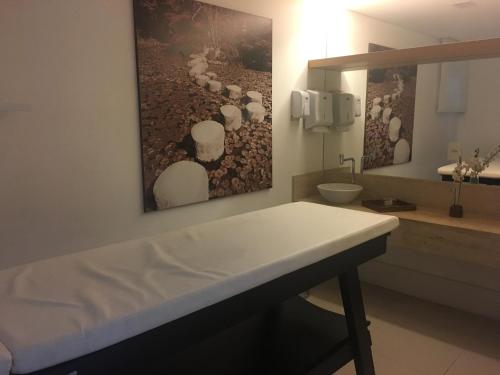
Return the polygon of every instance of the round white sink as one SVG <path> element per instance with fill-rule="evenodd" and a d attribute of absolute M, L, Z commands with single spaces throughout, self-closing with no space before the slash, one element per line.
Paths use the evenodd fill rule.
<path fill-rule="evenodd" d="M 363 189 L 363 187 L 359 185 L 354 184 L 342 183 L 327 183 L 318 185 L 317 188 L 323 198 L 330 202 L 340 204 L 344 204 L 349 203 L 355 200 L 359 195 Z"/>

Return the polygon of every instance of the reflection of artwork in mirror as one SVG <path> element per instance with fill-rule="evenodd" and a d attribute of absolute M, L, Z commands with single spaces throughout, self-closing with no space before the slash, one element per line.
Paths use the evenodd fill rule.
<path fill-rule="evenodd" d="M 367 85 L 366 110 L 364 145 L 364 155 L 368 156 L 365 165 L 366 170 L 390 165 L 406 163 L 411 161 L 414 119 L 417 72 L 417 65 L 391 68 L 368 70 Z M 390 48 L 369 43 L 369 52 L 377 52 L 391 49 Z"/>
<path fill-rule="evenodd" d="M 142 147 L 144 202 L 145 211 L 159 210 L 272 187 L 272 20 L 192 0 L 134 0 L 134 7 L 140 110 L 140 124 Z"/>

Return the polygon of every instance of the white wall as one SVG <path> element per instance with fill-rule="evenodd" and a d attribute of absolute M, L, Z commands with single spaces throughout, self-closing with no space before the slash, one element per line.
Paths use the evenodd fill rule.
<path fill-rule="evenodd" d="M 435 170 L 446 162 L 448 142 L 456 138 L 456 126 L 454 122 L 454 115 L 437 114 L 435 110 L 437 100 L 439 76 L 439 65 L 419 65 L 418 72 L 416 95 L 412 162 L 405 164 L 380 168 L 372 170 L 368 173 L 430 179 L 440 179 Z M 345 12 L 344 22 L 331 27 L 328 34 L 328 43 L 327 52 L 328 56 L 336 56 L 367 52 L 369 42 L 396 48 L 406 48 L 434 44 L 439 42 L 431 37 L 352 12 Z M 348 156 L 354 156 L 358 162 L 363 152 L 364 126 L 366 96 L 367 74 L 366 70 L 342 73 L 340 89 L 360 96 L 362 100 L 362 116 L 357 118 L 352 130 L 345 133 L 334 133 L 328 136 L 328 142 L 326 158 L 328 166 L 337 166 L 338 154 L 343 153 Z"/>
<path fill-rule="evenodd" d="M 457 139 L 462 145 L 462 152 L 465 158 L 470 157 L 474 150 L 479 147 L 483 155 L 490 151 L 492 148 L 500 144 L 500 77 L 499 73 L 500 69 L 500 59 L 490 59 L 470 61 L 469 68 L 468 107 L 466 113 L 459 117 L 458 122 L 458 130 Z"/>
<path fill-rule="evenodd" d="M 212 0 L 214 4 L 273 18 L 273 189 L 155 213 L 143 214 L 135 63 L 131 1 L 117 0 L 45 0 L 3 0 L 0 4 L 0 48 L 2 52 L 0 75 L 0 103 L 18 103 L 30 107 L 28 112 L 0 113 L 0 268 L 114 242 L 148 235 L 191 224 L 291 201 L 291 176 L 322 168 L 321 139 L 317 134 L 304 133 L 297 124 L 289 120 L 289 99 L 293 87 L 305 89 L 307 85 L 307 59 L 325 57 L 325 32 L 315 20 L 322 9 L 315 1 L 289 0 L 260 0 L 248 1 Z"/>

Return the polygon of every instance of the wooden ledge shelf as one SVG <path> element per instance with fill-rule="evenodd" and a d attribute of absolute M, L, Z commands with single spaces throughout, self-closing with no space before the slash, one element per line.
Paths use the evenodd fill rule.
<path fill-rule="evenodd" d="M 339 71 L 346 71 L 400 66 L 409 65 L 427 64 L 443 62 L 482 59 L 500 57 L 500 38 L 495 38 L 491 39 L 478 40 L 420 47 L 359 54 L 329 58 L 310 60 L 308 65 L 310 69 L 321 69 Z"/>

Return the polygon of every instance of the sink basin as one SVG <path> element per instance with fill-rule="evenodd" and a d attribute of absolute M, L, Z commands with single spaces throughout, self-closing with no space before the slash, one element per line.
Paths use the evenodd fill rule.
<path fill-rule="evenodd" d="M 324 184 L 317 185 L 318 190 L 324 199 L 330 202 L 340 204 L 344 204 L 349 203 L 355 200 L 359 195 L 363 189 L 363 187 L 359 185 L 354 184 L 342 183 L 328 183 Z"/>

